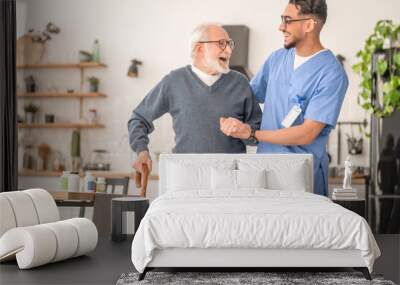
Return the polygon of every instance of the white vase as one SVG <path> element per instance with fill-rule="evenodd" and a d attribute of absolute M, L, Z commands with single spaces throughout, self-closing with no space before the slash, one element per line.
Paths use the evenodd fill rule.
<path fill-rule="evenodd" d="M 25 115 L 25 121 L 28 125 L 29 124 L 35 123 L 35 113 L 31 112 L 26 112 Z"/>
<path fill-rule="evenodd" d="M 94 93 L 98 92 L 98 84 L 90 84 L 89 87 L 90 92 Z"/>

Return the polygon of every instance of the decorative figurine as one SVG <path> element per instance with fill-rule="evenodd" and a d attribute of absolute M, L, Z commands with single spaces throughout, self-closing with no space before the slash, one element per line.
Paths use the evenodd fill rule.
<path fill-rule="evenodd" d="M 343 183 L 342 188 L 335 188 L 333 189 L 332 198 L 334 200 L 354 200 L 358 199 L 358 195 L 357 190 L 356 188 L 352 188 L 351 183 L 352 183 L 351 178 L 352 180 L 352 166 L 351 157 L 347 156 L 343 166 L 345 166 Z"/>
<path fill-rule="evenodd" d="M 345 167 L 343 183 L 343 189 L 348 189 L 348 190 L 352 189 L 351 183 L 352 175 L 352 163 L 350 157 L 351 156 L 347 156 L 345 161 L 344 163 Z"/>
<path fill-rule="evenodd" d="M 26 92 L 28 93 L 32 93 L 36 92 L 36 86 L 37 88 L 36 82 L 33 76 L 31 75 L 25 78 Z"/>
<path fill-rule="evenodd" d="M 128 76 L 133 78 L 138 76 L 138 65 L 142 65 L 142 62 L 138 60 L 134 59 L 132 61 L 131 59 L 131 64 L 128 70 L 128 74 L 127 74 Z"/>

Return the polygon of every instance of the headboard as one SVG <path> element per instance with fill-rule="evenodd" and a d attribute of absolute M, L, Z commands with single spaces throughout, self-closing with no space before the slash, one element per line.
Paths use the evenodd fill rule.
<path fill-rule="evenodd" d="M 279 164 L 281 166 L 281 170 L 284 171 L 285 165 L 291 165 L 295 163 L 300 163 L 304 167 L 306 192 L 313 193 L 313 158 L 312 154 L 161 154 L 159 162 L 159 195 L 165 193 L 166 189 L 166 183 L 168 178 L 167 174 L 168 164 L 175 161 L 187 161 L 196 164 L 212 164 L 213 162 L 226 161 L 231 161 L 234 163 L 235 167 L 242 162 L 255 162 L 272 167 Z M 285 176 L 285 179 L 292 179 L 288 176 Z"/>

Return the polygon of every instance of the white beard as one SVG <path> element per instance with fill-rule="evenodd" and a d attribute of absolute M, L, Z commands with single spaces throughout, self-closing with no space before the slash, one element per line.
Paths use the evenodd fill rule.
<path fill-rule="evenodd" d="M 229 66 L 225 67 L 220 64 L 218 60 L 219 59 L 212 59 L 210 56 L 208 48 L 205 49 L 205 53 L 204 62 L 205 66 L 215 71 L 220 74 L 227 74 L 230 70 Z"/>

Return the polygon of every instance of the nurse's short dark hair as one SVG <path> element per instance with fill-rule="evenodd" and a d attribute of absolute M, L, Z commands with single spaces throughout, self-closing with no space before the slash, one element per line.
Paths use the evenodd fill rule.
<path fill-rule="evenodd" d="M 312 15 L 316 16 L 319 20 L 321 20 L 323 25 L 326 21 L 327 17 L 327 7 L 326 0 L 289 0 L 289 4 L 292 4 L 296 6 L 299 10 L 299 15 Z"/>

